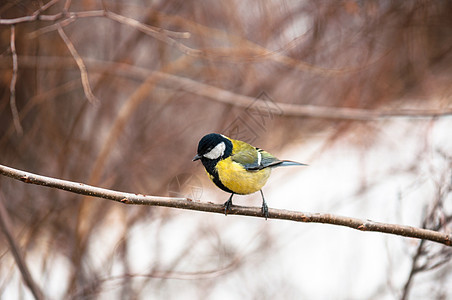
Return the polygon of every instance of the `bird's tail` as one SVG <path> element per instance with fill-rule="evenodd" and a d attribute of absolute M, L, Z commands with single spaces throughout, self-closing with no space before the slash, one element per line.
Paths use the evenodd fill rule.
<path fill-rule="evenodd" d="M 278 167 L 283 166 L 298 166 L 296 165 L 303 166 L 307 166 L 309 165 L 293 161 L 285 160 L 283 161 L 282 161 L 276 165 L 274 165 Z"/>

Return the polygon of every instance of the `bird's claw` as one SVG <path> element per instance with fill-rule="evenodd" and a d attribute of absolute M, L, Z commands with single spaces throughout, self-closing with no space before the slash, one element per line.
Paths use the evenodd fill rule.
<path fill-rule="evenodd" d="M 268 207 L 265 200 L 262 190 L 261 188 L 260 192 L 262 197 L 262 213 L 264 216 L 267 221 L 268 215 Z"/>
<path fill-rule="evenodd" d="M 268 207 L 266 203 L 264 202 L 262 205 L 262 213 L 264 216 L 267 221 L 268 215 Z"/>
<path fill-rule="evenodd" d="M 227 216 L 227 214 L 230 210 L 233 205 L 232 202 L 232 194 L 231 197 L 225 202 L 223 206 L 224 206 L 225 215 Z"/>

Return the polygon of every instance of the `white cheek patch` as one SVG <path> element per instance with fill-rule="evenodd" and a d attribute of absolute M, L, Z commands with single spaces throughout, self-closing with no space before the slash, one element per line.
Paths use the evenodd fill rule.
<path fill-rule="evenodd" d="M 207 153 L 203 155 L 205 157 L 209 159 L 217 159 L 222 156 L 223 156 L 226 146 L 224 142 L 220 142 L 222 143 L 217 144 L 214 148 Z"/>

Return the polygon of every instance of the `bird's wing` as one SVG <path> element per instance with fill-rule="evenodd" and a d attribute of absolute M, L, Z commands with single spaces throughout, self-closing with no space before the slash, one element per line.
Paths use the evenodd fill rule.
<path fill-rule="evenodd" d="M 258 151 L 261 155 L 261 158 L 260 169 L 268 167 L 272 167 L 280 164 L 284 162 L 282 161 L 271 154 L 261 149 L 258 149 Z"/>
<path fill-rule="evenodd" d="M 258 155 L 255 147 L 252 146 L 244 142 L 236 140 L 234 140 L 233 143 L 233 149 L 232 153 L 231 158 L 234 162 L 238 163 L 246 167 L 246 166 L 250 165 L 254 165 L 257 163 L 258 159 Z"/>
<path fill-rule="evenodd" d="M 232 153 L 231 159 L 236 162 L 244 166 L 245 169 L 250 170 L 259 170 L 280 164 L 282 161 L 262 149 L 256 148 L 244 142 L 238 141 L 234 141 L 234 145 L 233 149 L 239 149 Z"/>

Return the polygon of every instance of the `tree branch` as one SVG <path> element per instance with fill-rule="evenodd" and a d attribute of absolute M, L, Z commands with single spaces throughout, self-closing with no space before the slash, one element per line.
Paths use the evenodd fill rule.
<path fill-rule="evenodd" d="M 160 85 L 164 85 L 175 89 L 179 89 L 208 98 L 214 101 L 231 105 L 238 107 L 248 107 L 252 105 L 256 102 L 256 98 L 236 93 L 188 78 L 163 72 L 153 71 L 143 68 L 123 63 L 119 63 L 86 58 L 84 61 L 90 68 L 94 72 L 98 71 L 115 73 L 119 76 L 130 77 L 139 80 L 144 80 L 151 75 L 161 80 Z M 336 107 L 331 107 L 315 105 L 291 104 L 278 101 L 273 103 L 281 110 L 282 116 L 332 119 L 362 121 L 374 121 L 385 120 L 395 118 L 405 118 L 410 119 L 427 118 L 452 117 L 452 107 L 449 106 L 441 108 L 431 109 L 367 109 Z M 39 68 L 72 67 L 75 63 L 73 59 L 48 56 L 46 57 L 39 57 Z M 19 56 L 22 68 L 36 67 L 37 65 L 35 56 Z M 0 58 L 0 68 L 10 67 L 9 62 Z"/>
<path fill-rule="evenodd" d="M 128 193 L 106 189 L 75 182 L 48 177 L 27 172 L 0 165 L 0 174 L 19 180 L 23 182 L 55 188 L 79 194 L 107 199 L 127 204 L 135 204 L 168 207 L 216 213 L 224 214 L 224 206 L 207 202 L 196 202 L 188 198 L 162 197 Z M 277 209 L 269 209 L 268 218 L 294 221 L 301 222 L 323 223 L 348 227 L 362 231 L 372 231 L 428 240 L 450 246 L 452 246 L 452 234 L 443 233 L 431 230 L 402 225 L 384 223 L 330 214 L 310 213 L 292 211 Z M 263 218 L 261 208 L 238 206 L 234 205 L 228 214 L 258 217 Z"/>
<path fill-rule="evenodd" d="M 62 12 L 51 15 L 46 15 L 40 14 L 43 10 L 42 8 L 31 15 L 12 19 L 0 19 L 0 25 L 12 25 L 25 22 L 44 21 L 52 21 L 57 23 L 39 29 L 31 33 L 32 38 L 37 36 L 37 35 L 58 29 L 58 25 L 64 26 L 79 18 L 104 17 L 126 25 L 131 26 L 142 32 L 179 49 L 183 53 L 191 56 L 203 58 L 214 59 L 220 61 L 254 61 L 271 60 L 303 71 L 307 71 L 328 76 L 340 75 L 346 72 L 356 72 L 366 67 L 368 65 L 363 66 L 337 69 L 325 68 L 310 64 L 304 61 L 294 59 L 282 53 L 291 48 L 300 41 L 305 36 L 300 36 L 294 39 L 276 51 L 272 51 L 239 37 L 227 35 L 227 39 L 233 39 L 236 43 L 247 45 L 242 49 L 236 49 L 227 47 L 223 49 L 220 48 L 212 50 L 191 48 L 173 38 L 190 38 L 190 32 L 176 32 L 155 27 L 145 24 L 133 19 L 117 14 L 105 9 L 101 10 L 97 10 L 73 12 L 67 11 L 72 1 L 67 1 Z M 201 26 L 197 23 L 196 27 Z M 388 55 L 385 52 L 383 56 Z"/>

